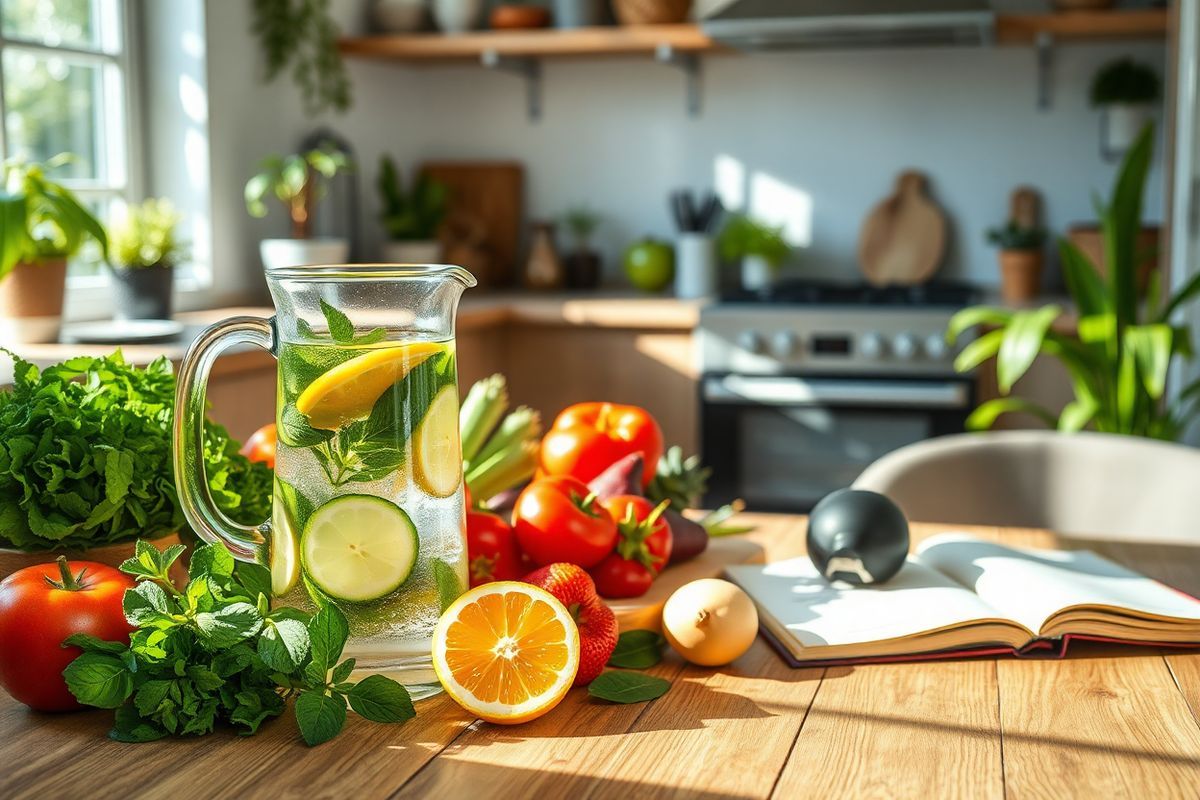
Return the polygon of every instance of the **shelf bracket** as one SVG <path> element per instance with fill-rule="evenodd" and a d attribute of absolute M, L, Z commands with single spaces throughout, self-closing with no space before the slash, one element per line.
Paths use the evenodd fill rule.
<path fill-rule="evenodd" d="M 657 46 L 655 53 L 656 61 L 664 65 L 673 66 L 682 70 L 685 76 L 686 86 L 686 106 L 689 116 L 696 117 L 700 115 L 701 109 L 701 60 L 695 53 L 681 52 L 669 44 L 664 43 Z"/>
<path fill-rule="evenodd" d="M 1037 98 L 1037 106 L 1039 110 L 1045 111 L 1050 109 L 1052 104 L 1051 87 L 1054 56 L 1054 38 L 1048 31 L 1039 31 L 1035 37 L 1038 79 Z"/>
<path fill-rule="evenodd" d="M 534 58 L 505 56 L 490 48 L 481 52 L 481 63 L 485 68 L 514 75 L 524 79 L 526 87 L 527 116 L 530 121 L 539 121 L 542 113 L 542 71 L 540 62 Z"/>

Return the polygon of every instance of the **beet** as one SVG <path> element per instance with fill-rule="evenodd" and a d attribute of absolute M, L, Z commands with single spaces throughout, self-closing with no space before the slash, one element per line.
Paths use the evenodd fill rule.
<path fill-rule="evenodd" d="M 672 548 L 668 566 L 684 562 L 696 557 L 706 549 L 709 541 L 709 535 L 703 526 L 672 509 L 668 508 L 663 515 L 670 527 L 672 534 Z"/>
<path fill-rule="evenodd" d="M 511 513 L 515 506 L 517 499 L 528 483 L 524 483 L 520 485 L 500 492 L 489 499 L 484 505 L 487 511 L 494 513 L 507 518 Z"/>
<path fill-rule="evenodd" d="M 628 495 L 643 496 L 642 481 L 644 469 L 644 461 L 641 452 L 634 452 L 616 461 L 588 483 L 589 490 L 595 493 L 598 501 L 602 502 L 620 495 Z"/>

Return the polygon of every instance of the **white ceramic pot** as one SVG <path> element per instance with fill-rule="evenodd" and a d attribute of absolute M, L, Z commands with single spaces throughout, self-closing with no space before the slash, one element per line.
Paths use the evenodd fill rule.
<path fill-rule="evenodd" d="M 717 262 L 713 240 L 704 233 L 686 232 L 679 235 L 676 248 L 675 292 L 678 297 L 688 299 L 709 297 L 717 294 Z"/>
<path fill-rule="evenodd" d="M 428 4 L 425 0 L 375 0 L 372 10 L 372 17 L 375 29 L 388 33 L 409 33 L 421 30 L 424 26 Z"/>
<path fill-rule="evenodd" d="M 1102 152 L 1106 157 L 1116 158 L 1122 155 L 1132 146 L 1143 129 L 1154 117 L 1154 107 L 1150 104 L 1114 104 L 1103 107 Z"/>
<path fill-rule="evenodd" d="M 741 264 L 741 279 L 743 288 L 749 291 L 757 291 L 767 288 L 772 282 L 773 270 L 768 261 L 760 256 L 745 256 Z"/>
<path fill-rule="evenodd" d="M 438 28 L 445 33 L 452 34 L 464 33 L 478 27 L 484 6 L 483 0 L 432 0 L 432 13 Z"/>
<path fill-rule="evenodd" d="M 297 266 L 336 264 L 345 263 L 349 253 L 349 243 L 346 239 L 336 238 L 312 238 L 310 239 L 263 239 L 260 244 L 260 252 L 264 268 L 269 269 Z"/>
<path fill-rule="evenodd" d="M 367 32 L 367 4 L 366 0 L 329 0 L 328 7 L 328 14 L 343 36 L 360 36 Z"/>
<path fill-rule="evenodd" d="M 436 264 L 441 262 L 441 243 L 435 240 L 398 240 L 385 242 L 382 247 L 383 262 L 393 264 Z"/>

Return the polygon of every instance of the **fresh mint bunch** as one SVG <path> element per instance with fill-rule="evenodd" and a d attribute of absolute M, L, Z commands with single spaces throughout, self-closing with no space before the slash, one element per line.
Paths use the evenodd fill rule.
<path fill-rule="evenodd" d="M 236 726 L 246 735 L 255 733 L 264 720 L 282 714 L 288 698 L 296 697 L 296 714 L 303 739 L 312 746 L 336 737 L 345 723 L 347 705 L 361 715 L 376 722 L 402 722 L 416 715 L 405 687 L 384 676 L 373 675 L 357 683 L 349 680 L 355 660 L 340 658 L 350 632 L 345 616 L 332 604 L 311 615 L 292 608 L 269 609 L 270 575 L 264 567 L 238 563 L 221 543 L 197 547 L 190 562 L 188 584 L 181 593 L 171 582 L 168 570 L 185 549 L 178 545 L 161 552 L 143 540 L 137 543 L 136 556 L 121 565 L 121 570 L 137 578 L 137 586 L 126 591 L 123 606 L 127 621 L 136 627 L 128 646 L 77 633 L 63 642 L 85 651 L 63 671 L 69 689 L 82 704 L 117 709 L 110 737 L 125 742 L 146 742 L 170 735 L 207 734 L 219 721 Z"/>

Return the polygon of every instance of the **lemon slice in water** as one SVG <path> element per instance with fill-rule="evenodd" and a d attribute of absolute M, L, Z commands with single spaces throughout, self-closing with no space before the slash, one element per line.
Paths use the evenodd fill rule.
<path fill-rule="evenodd" d="M 456 491 L 461 481 L 462 473 L 462 454 L 459 436 L 459 418 L 456 386 L 448 385 L 438 391 L 413 436 L 414 477 L 419 486 L 430 495 L 441 498 L 448 497 Z"/>
<path fill-rule="evenodd" d="M 386 390 L 431 356 L 443 350 L 443 345 L 433 342 L 412 342 L 406 344 L 383 347 L 343 362 L 319 376 L 300 394 L 295 403 L 296 409 L 307 418 L 312 428 L 335 430 L 352 421 L 366 417 Z"/>
<path fill-rule="evenodd" d="M 333 499 L 318 508 L 309 519 L 301 540 L 302 562 L 308 577 L 324 592 L 336 599 L 354 602 L 364 602 L 384 597 L 399 588 L 411 574 L 418 552 L 418 534 L 408 514 L 395 504 L 378 497 L 363 495 L 344 495 Z"/>

